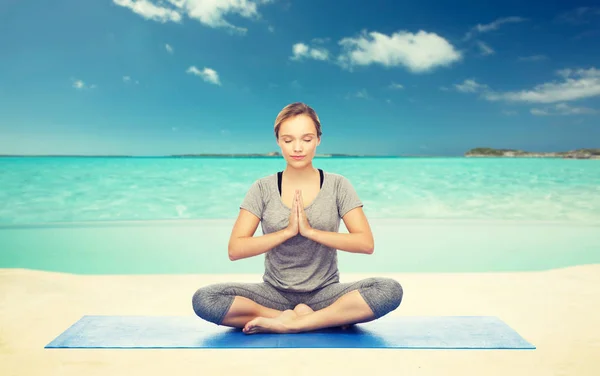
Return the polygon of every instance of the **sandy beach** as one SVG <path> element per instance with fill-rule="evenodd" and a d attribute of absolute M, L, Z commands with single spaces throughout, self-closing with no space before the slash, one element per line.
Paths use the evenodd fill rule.
<path fill-rule="evenodd" d="M 373 276 L 385 276 L 395 278 L 403 284 L 405 295 L 401 306 L 392 315 L 491 315 L 499 317 L 535 346 L 537 350 L 415 350 L 393 349 L 256 349 L 116 350 L 44 349 L 45 345 L 84 315 L 193 315 L 190 302 L 196 288 L 206 284 L 231 280 L 251 282 L 261 280 L 259 275 L 77 275 L 19 269 L 0 269 L 0 370 L 1 375 L 120 375 L 141 374 L 149 375 L 182 374 L 221 375 L 313 375 L 332 374 L 354 375 L 377 374 L 430 375 L 600 375 L 600 265 L 588 265 L 539 272 L 444 274 L 411 273 L 393 274 L 342 274 L 342 282 Z"/>

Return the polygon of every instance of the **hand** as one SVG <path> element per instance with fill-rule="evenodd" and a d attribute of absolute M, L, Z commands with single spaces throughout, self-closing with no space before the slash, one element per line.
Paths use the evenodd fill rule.
<path fill-rule="evenodd" d="M 298 225 L 299 231 L 302 236 L 308 237 L 308 234 L 312 231 L 312 227 L 310 225 L 305 212 L 303 202 L 301 190 L 299 190 L 297 194 Z"/>
<path fill-rule="evenodd" d="M 298 199 L 297 201 L 298 194 L 298 190 L 296 190 L 294 196 L 294 198 L 292 202 L 292 207 L 291 212 L 289 218 L 289 223 L 287 228 L 286 229 L 290 237 L 296 236 L 297 235 L 299 231 L 298 216 Z"/>

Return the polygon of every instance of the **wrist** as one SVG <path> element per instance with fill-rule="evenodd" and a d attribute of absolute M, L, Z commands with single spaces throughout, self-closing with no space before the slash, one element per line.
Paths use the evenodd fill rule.
<path fill-rule="evenodd" d="M 308 228 L 303 235 L 304 236 L 307 238 L 312 240 L 315 233 L 315 229 L 313 228 Z"/>
<path fill-rule="evenodd" d="M 288 239 L 293 237 L 292 231 L 291 229 L 286 227 L 283 231 L 284 238 L 287 240 Z"/>

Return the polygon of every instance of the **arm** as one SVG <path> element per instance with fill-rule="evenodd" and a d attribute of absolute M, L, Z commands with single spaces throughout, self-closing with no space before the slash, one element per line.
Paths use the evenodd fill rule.
<path fill-rule="evenodd" d="M 293 236 L 287 228 L 279 231 L 259 236 L 253 236 L 261 220 L 255 215 L 246 210 L 241 209 L 231 234 L 228 246 L 228 254 L 231 261 L 247 258 L 262 254 L 284 242 Z"/>
<path fill-rule="evenodd" d="M 373 247 L 367 241 L 366 234 L 360 233 L 350 233 L 346 234 L 342 233 L 319 230 L 314 228 L 307 234 L 307 238 L 332 248 L 353 253 L 373 254 Z"/>
<path fill-rule="evenodd" d="M 349 232 L 348 234 L 320 230 L 313 228 L 309 229 L 305 236 L 314 241 L 335 249 L 355 253 L 373 254 L 374 250 L 374 239 L 368 222 L 361 207 L 357 207 L 344 215 L 343 220 Z"/>
<path fill-rule="evenodd" d="M 231 261 L 252 257 L 265 253 L 271 249 L 291 238 L 287 229 L 284 229 L 279 231 L 259 236 L 245 236 L 232 238 L 229 244 L 229 257 Z"/>

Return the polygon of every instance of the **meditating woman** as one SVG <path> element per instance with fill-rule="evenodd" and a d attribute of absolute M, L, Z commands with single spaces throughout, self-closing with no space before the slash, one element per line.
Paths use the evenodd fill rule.
<path fill-rule="evenodd" d="M 200 318 L 219 325 L 240 328 L 247 334 L 262 332 L 295 333 L 333 327 L 344 327 L 377 319 L 396 309 L 401 304 L 403 289 L 398 281 L 388 278 L 369 278 L 354 282 L 340 283 L 337 261 L 337 251 L 367 254 L 374 253 L 374 239 L 368 222 L 362 209 L 363 205 L 349 180 L 342 175 L 314 168 L 311 161 L 321 140 L 321 125 L 315 110 L 302 103 L 294 103 L 285 107 L 276 118 L 274 130 L 277 142 L 287 163 L 286 170 L 257 179 L 250 187 L 240 206 L 240 211 L 231 233 L 228 249 L 230 260 L 237 260 L 265 254 L 265 271 L 261 283 L 218 283 L 199 288 L 193 296 L 192 302 L 194 311 Z M 263 236 L 253 236 L 260 221 L 262 225 Z M 341 218 L 349 233 L 338 233 Z"/>

